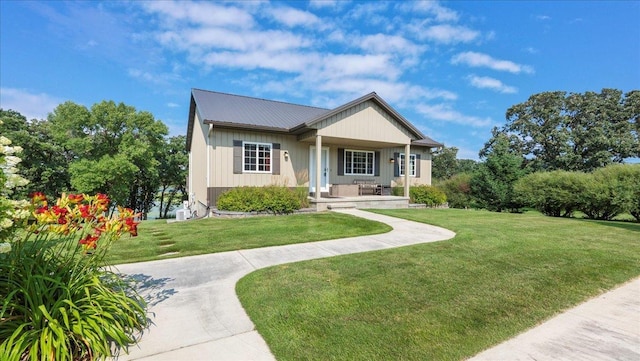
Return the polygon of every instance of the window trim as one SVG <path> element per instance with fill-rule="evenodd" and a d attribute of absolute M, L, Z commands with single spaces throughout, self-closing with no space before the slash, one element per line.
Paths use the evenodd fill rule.
<path fill-rule="evenodd" d="M 412 177 L 416 177 L 417 171 L 417 157 L 415 153 L 410 153 L 409 156 L 409 169 L 410 171 L 409 176 Z M 404 177 L 404 171 L 403 158 L 405 157 L 405 153 L 399 153 L 398 159 L 399 165 L 399 175 L 400 177 Z M 413 167 L 411 167 L 412 162 L 413 163 Z"/>
<path fill-rule="evenodd" d="M 345 149 L 343 154 L 344 158 L 344 175 L 357 176 L 375 176 L 376 172 L 376 152 L 367 150 L 357 149 Z M 371 154 L 372 156 L 372 173 L 353 173 L 353 153 L 357 152 Z M 351 158 L 348 162 L 347 152 L 351 152 L 352 154 Z M 347 169 L 347 165 L 349 162 L 351 165 L 351 170 Z M 365 168 L 366 171 L 366 165 Z"/>
<path fill-rule="evenodd" d="M 273 174 L 273 143 L 267 143 L 247 141 L 242 141 L 242 173 L 268 174 Z M 269 147 L 269 171 L 262 171 L 258 170 L 259 166 L 259 161 L 260 157 L 256 153 L 256 170 L 247 170 L 246 167 L 247 165 L 245 161 L 246 159 L 246 145 L 256 145 L 256 152 L 258 152 L 258 147 L 265 146 Z"/>

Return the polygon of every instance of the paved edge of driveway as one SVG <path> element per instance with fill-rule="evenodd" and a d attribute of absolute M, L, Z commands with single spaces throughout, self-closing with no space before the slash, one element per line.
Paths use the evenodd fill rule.
<path fill-rule="evenodd" d="M 640 276 L 624 284 L 564 312 L 522 333 L 515 337 L 484 351 L 469 359 L 471 361 L 483 361 L 498 360 L 521 361 L 563 360 L 602 361 L 640 360 Z"/>
<path fill-rule="evenodd" d="M 151 301 L 150 313 L 155 314 L 154 323 L 145 333 L 138 344 L 131 347 L 128 354 L 121 354 L 117 360 L 276 360 L 247 315 L 235 293 L 235 286 L 238 280 L 257 269 L 287 263 L 371 251 L 445 240 L 453 238 L 455 233 L 444 228 L 355 209 L 343 209 L 334 211 L 388 224 L 394 229 L 387 233 L 316 242 L 235 251 L 122 265 L 114 267 L 120 272 L 138 278 L 146 287 L 141 294 Z"/>

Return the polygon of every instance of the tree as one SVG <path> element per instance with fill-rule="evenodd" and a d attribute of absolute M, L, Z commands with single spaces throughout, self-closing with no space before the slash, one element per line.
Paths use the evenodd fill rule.
<path fill-rule="evenodd" d="M 30 182 L 26 185 L 17 190 L 15 196 L 21 198 L 26 198 L 26 195 L 36 192 L 42 192 L 51 197 L 56 197 L 70 189 L 70 176 L 68 171 L 69 161 L 62 147 L 53 140 L 50 126 L 47 121 L 34 119 L 29 121 L 21 114 L 12 110 L 0 110 L 0 133 L 13 140 L 13 144 L 24 148 L 21 154 L 22 162 L 18 164 L 18 171 Z"/>
<path fill-rule="evenodd" d="M 432 164 L 432 177 L 436 180 L 445 180 L 450 178 L 459 173 L 470 172 L 475 168 L 476 163 L 474 160 L 466 159 L 457 159 L 458 147 L 449 147 L 443 146 L 442 148 L 433 153 Z"/>
<path fill-rule="evenodd" d="M 513 188 L 515 182 L 526 173 L 523 167 L 524 160 L 522 156 L 511 150 L 508 136 L 499 133 L 491 140 L 491 144 L 485 145 L 484 162 L 478 164 L 476 171 L 472 175 L 470 182 L 471 192 L 479 207 L 498 212 L 505 211 L 517 211 L 521 208 L 521 204 L 516 199 Z"/>
<path fill-rule="evenodd" d="M 640 96 L 636 90 L 623 95 L 621 91 L 613 89 L 603 89 L 600 93 L 590 92 L 583 93 L 547 92 L 532 95 L 526 102 L 512 106 L 506 112 L 507 122 L 504 127 L 494 132 L 494 137 L 499 133 L 509 136 L 511 149 L 525 156 L 527 166 L 534 170 L 563 170 L 590 171 L 614 163 L 621 163 L 627 158 L 640 156 L 640 141 L 638 137 L 638 117 L 640 113 Z"/>
<path fill-rule="evenodd" d="M 161 218 L 167 218 L 168 213 L 176 203 L 176 201 L 181 201 L 186 192 L 185 187 L 186 183 L 188 160 L 188 154 L 185 147 L 186 141 L 186 136 L 182 135 L 168 138 L 164 151 L 160 159 L 159 170 L 160 189 L 159 204 Z"/>
<path fill-rule="evenodd" d="M 133 107 L 111 101 L 105 101 L 94 104 L 90 109 L 69 101 L 58 106 L 48 117 L 54 141 L 62 146 L 68 159 L 71 185 L 76 191 L 90 193 L 101 192 L 109 195 L 114 204 L 134 209 L 146 215 L 153 205 L 155 194 L 160 185 L 158 170 L 159 163 L 158 159 L 162 155 L 165 137 L 168 132 L 167 127 L 148 112 L 138 111 Z"/>
<path fill-rule="evenodd" d="M 451 178 L 456 172 L 457 166 L 457 156 L 458 148 L 454 147 L 449 147 L 443 146 L 442 148 L 433 153 L 432 164 L 432 178 L 442 180 Z"/>

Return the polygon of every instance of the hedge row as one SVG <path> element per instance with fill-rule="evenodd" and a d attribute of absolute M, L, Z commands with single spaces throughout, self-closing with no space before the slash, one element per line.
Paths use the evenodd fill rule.
<path fill-rule="evenodd" d="M 307 192 L 305 187 L 302 192 L 298 189 L 294 190 L 286 187 L 278 186 L 269 186 L 267 187 L 240 187 L 234 188 L 220 195 L 217 201 L 217 208 L 221 210 L 241 212 L 262 212 L 278 214 L 287 214 L 308 206 Z"/>
<path fill-rule="evenodd" d="M 520 200 L 526 205 L 532 207 L 549 216 L 570 216 L 576 211 L 581 211 L 589 218 L 593 219 L 610 220 L 623 213 L 630 213 L 640 222 L 640 164 L 627 164 L 625 165 L 614 165 L 599 169 L 591 173 L 559 171 L 534 173 L 521 178 L 514 186 L 514 190 Z"/>

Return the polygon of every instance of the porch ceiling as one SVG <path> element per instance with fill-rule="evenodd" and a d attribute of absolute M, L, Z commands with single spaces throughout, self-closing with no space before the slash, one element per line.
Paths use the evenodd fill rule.
<path fill-rule="evenodd" d="M 406 144 L 383 142 L 379 141 L 345 138 L 334 137 L 326 136 L 322 136 L 322 145 L 333 145 L 353 147 L 374 148 L 387 148 L 400 146 L 404 146 Z M 312 134 L 311 136 L 299 139 L 299 141 L 311 144 L 311 145 L 315 144 L 315 134 Z"/>

